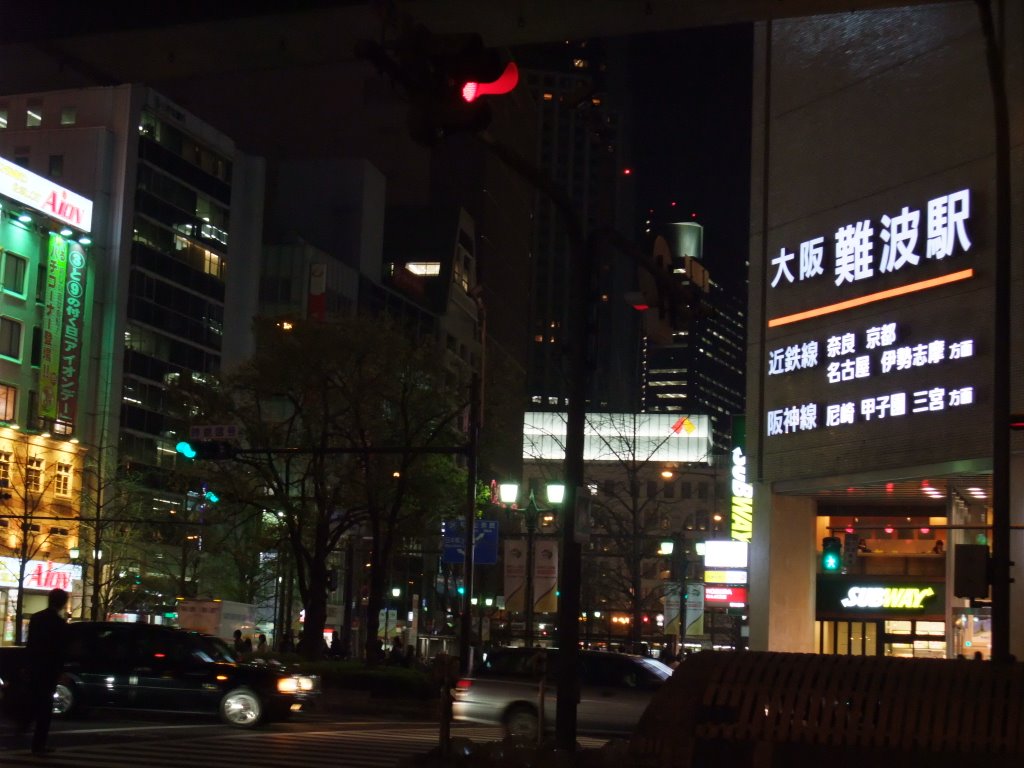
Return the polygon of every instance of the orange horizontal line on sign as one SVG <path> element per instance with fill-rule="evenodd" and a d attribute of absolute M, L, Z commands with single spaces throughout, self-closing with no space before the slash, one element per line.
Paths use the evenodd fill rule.
<path fill-rule="evenodd" d="M 896 297 L 971 278 L 974 274 L 974 269 L 967 269 L 878 292 L 793 314 L 770 319 L 767 324 L 769 328 L 776 327 L 846 310 L 855 307 Z"/>

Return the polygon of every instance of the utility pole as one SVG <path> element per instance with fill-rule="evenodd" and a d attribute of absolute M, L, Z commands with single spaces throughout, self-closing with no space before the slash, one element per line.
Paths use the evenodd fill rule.
<path fill-rule="evenodd" d="M 476 509 L 477 461 L 479 432 L 481 381 L 479 373 L 474 372 L 472 376 L 469 408 L 468 443 L 466 451 L 467 459 L 467 496 L 464 523 L 465 544 L 464 577 L 465 592 L 463 599 L 460 633 L 460 672 L 468 675 L 474 662 L 472 651 L 472 598 L 474 594 L 474 550 Z"/>

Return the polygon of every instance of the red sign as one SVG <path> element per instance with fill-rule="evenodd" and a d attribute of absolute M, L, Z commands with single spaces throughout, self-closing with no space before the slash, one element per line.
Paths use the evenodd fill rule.
<path fill-rule="evenodd" d="M 36 564 L 35 568 L 26 572 L 24 582 L 25 587 L 33 587 L 46 590 L 57 588 L 70 592 L 71 574 L 66 571 L 54 571 L 52 562 L 47 562 L 45 567 L 40 563 Z"/>
<path fill-rule="evenodd" d="M 705 603 L 738 603 L 747 604 L 748 600 L 748 592 L 746 587 L 736 586 L 723 586 L 705 585 Z"/>

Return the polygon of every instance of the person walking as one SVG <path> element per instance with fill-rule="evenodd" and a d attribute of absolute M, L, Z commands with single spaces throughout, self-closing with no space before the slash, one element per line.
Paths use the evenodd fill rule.
<path fill-rule="evenodd" d="M 67 627 L 65 611 L 69 595 L 64 589 L 54 589 L 49 592 L 47 608 L 34 614 L 30 619 L 26 647 L 28 680 L 27 699 L 19 726 L 19 733 L 26 734 L 34 721 L 35 727 L 31 744 L 32 754 L 43 755 L 53 751 L 47 744 L 53 709 L 53 698 L 63 667 L 67 643 Z"/>

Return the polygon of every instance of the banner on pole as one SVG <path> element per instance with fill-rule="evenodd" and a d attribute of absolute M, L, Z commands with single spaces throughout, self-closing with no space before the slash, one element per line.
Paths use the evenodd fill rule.
<path fill-rule="evenodd" d="M 685 629 L 685 637 L 703 636 L 704 632 L 704 584 L 688 584 L 686 590 Z"/>

